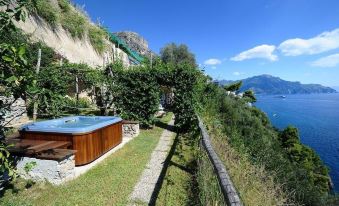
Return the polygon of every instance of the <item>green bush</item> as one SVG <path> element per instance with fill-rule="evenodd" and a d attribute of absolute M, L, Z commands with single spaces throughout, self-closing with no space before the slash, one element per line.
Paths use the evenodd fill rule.
<path fill-rule="evenodd" d="M 54 28 L 56 28 L 59 22 L 59 13 L 58 9 L 53 6 L 49 1 L 45 0 L 33 0 L 33 4 L 36 11 L 38 15 L 44 19 L 48 24 Z"/>
<path fill-rule="evenodd" d="M 77 38 L 81 39 L 85 36 L 84 35 L 88 28 L 88 23 L 86 17 L 79 12 L 74 9 L 72 9 L 67 12 L 64 12 L 62 15 L 61 23 L 62 27 L 66 29 L 70 33 L 73 38 Z"/>
<path fill-rule="evenodd" d="M 176 64 L 178 65 L 157 63 L 154 67 L 156 68 L 156 72 L 155 72 L 159 85 L 166 86 L 173 89 L 174 96 L 173 101 L 171 108 L 176 118 L 175 123 L 178 128 L 182 132 L 186 132 L 190 130 L 194 124 L 196 120 L 195 110 L 196 102 L 195 93 L 198 86 L 198 81 L 200 74 L 196 67 L 190 64 Z"/>
<path fill-rule="evenodd" d="M 95 50 L 100 54 L 104 52 L 106 48 L 106 45 L 105 40 L 107 36 L 107 33 L 102 29 L 96 26 L 92 25 L 90 25 L 88 31 L 88 36 L 91 43 Z"/>
<path fill-rule="evenodd" d="M 266 115 L 255 107 L 247 107 L 246 100 L 229 97 L 225 94 L 224 90 L 215 85 L 211 84 L 202 89 L 201 97 L 201 101 L 203 109 L 203 114 L 213 117 L 215 121 L 220 123 L 224 132 L 232 146 L 240 153 L 248 156 L 252 163 L 259 167 L 264 166 L 266 170 L 274 177 L 274 180 L 284 186 L 285 193 L 294 195 L 293 199 L 300 204 L 311 205 L 325 205 L 325 201 L 328 197 L 329 193 L 329 173 L 317 154 L 309 148 L 301 144 L 298 134 L 294 129 L 289 128 L 280 134 L 270 123 Z M 208 123 L 213 125 L 213 122 Z"/>
<path fill-rule="evenodd" d="M 149 67 L 145 66 L 141 66 L 137 67 L 133 67 L 126 70 L 116 69 L 112 72 L 114 73 L 117 86 L 117 93 L 114 101 L 120 115 L 125 119 L 132 120 L 136 120 L 140 121 L 142 126 L 147 127 L 153 124 L 155 119 L 154 115 L 158 109 L 160 101 L 159 86 L 156 79 L 154 72 Z"/>
<path fill-rule="evenodd" d="M 91 103 L 89 99 L 87 98 L 79 98 L 78 102 L 76 99 L 77 98 L 65 98 L 66 105 L 65 103 L 66 110 L 68 108 L 90 108 L 92 104 Z"/>
<path fill-rule="evenodd" d="M 68 0 L 58 0 L 58 4 L 60 8 L 63 12 L 69 12 L 71 9 L 70 1 Z"/>

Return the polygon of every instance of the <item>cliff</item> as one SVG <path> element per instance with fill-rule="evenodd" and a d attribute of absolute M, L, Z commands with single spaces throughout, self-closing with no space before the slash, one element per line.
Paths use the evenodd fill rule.
<path fill-rule="evenodd" d="M 23 32 L 31 36 L 31 41 L 41 41 L 53 49 L 59 54 L 73 63 L 85 63 L 91 66 L 95 67 L 112 62 L 114 59 L 114 54 L 122 60 L 126 66 L 130 65 L 128 56 L 125 52 L 118 48 L 111 42 L 107 38 L 98 40 L 103 41 L 104 50 L 102 52 L 98 52 L 94 47 L 90 40 L 89 35 L 90 28 L 101 29 L 91 22 L 87 16 L 70 4 L 69 5 L 70 9 L 73 13 L 79 16 L 83 19 L 83 23 L 89 29 L 82 28 L 84 33 L 82 38 L 75 36 L 62 25 L 62 21 L 57 22 L 56 25 L 51 25 L 50 20 L 39 15 L 39 12 L 33 13 L 31 12 L 25 22 L 16 22 L 17 27 L 23 30 Z M 45 13 L 54 11 L 56 16 L 61 18 L 64 14 L 57 0 L 46 0 L 46 2 L 42 2 L 47 6 L 44 7 L 50 7 L 54 10 L 48 10 L 45 8 L 37 8 L 37 10 L 42 9 L 46 9 Z"/>
<path fill-rule="evenodd" d="M 123 31 L 119 32 L 115 32 L 114 34 L 120 38 L 125 41 L 125 42 L 130 48 L 144 56 L 149 57 L 152 55 L 154 57 L 158 55 L 154 53 L 154 52 L 150 50 L 148 46 L 148 42 L 141 36 L 138 33 L 130 31 Z"/>

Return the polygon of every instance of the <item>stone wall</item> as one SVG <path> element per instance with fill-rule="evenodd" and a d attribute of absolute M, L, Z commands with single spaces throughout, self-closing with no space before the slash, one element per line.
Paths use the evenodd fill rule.
<path fill-rule="evenodd" d="M 74 155 L 73 155 L 61 161 L 51 160 L 45 160 L 28 157 L 22 157 L 17 163 L 17 171 L 20 176 L 25 179 L 30 179 L 37 182 L 47 181 L 53 184 L 58 185 L 67 181 L 72 180 L 75 176 L 75 164 Z M 26 173 L 25 168 L 26 164 L 34 162 L 37 164 L 35 165 L 32 170 Z"/>
<path fill-rule="evenodd" d="M 10 110 L 5 116 L 5 118 L 2 122 L 1 120 L 1 125 L 8 127 L 19 125 L 27 122 L 29 119 L 27 116 L 27 112 L 25 102 L 24 100 L 20 98 L 16 100 L 12 97 L 6 98 L 8 97 L 1 97 L 0 95 L 0 101 L 2 101 L 6 104 L 11 104 L 10 108 L 11 112 Z"/>
<path fill-rule="evenodd" d="M 133 121 L 128 121 L 124 120 L 122 125 L 123 129 L 123 138 L 133 138 L 139 135 L 140 131 L 139 122 Z"/>
<path fill-rule="evenodd" d="M 220 188 L 223 194 L 225 200 L 229 206 L 243 206 L 243 204 L 233 183 L 230 177 L 226 168 L 214 150 L 213 146 L 212 146 L 210 138 L 204 125 L 201 119 L 198 116 L 199 123 L 199 127 L 201 134 L 202 138 L 201 140 L 203 148 L 206 152 L 214 168 L 215 175 L 217 176 L 219 183 Z"/>

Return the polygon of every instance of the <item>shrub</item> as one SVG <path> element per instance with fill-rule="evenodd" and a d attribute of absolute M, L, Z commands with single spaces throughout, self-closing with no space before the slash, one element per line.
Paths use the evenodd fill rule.
<path fill-rule="evenodd" d="M 296 130 L 289 128 L 282 133 L 279 139 L 279 133 L 269 122 L 266 115 L 255 107 L 248 107 L 245 100 L 233 98 L 226 95 L 223 89 L 211 84 L 204 91 L 201 96 L 204 110 L 203 114 L 213 117 L 213 121 L 218 122 L 222 126 L 221 130 L 224 134 L 225 141 L 229 141 L 231 146 L 238 152 L 248 157 L 250 162 L 258 167 L 264 167 L 268 174 L 273 177 L 274 181 L 282 186 L 285 194 L 295 194 L 290 198 L 300 204 L 311 205 L 323 205 L 329 194 L 328 193 L 329 174 L 318 155 L 309 148 L 301 144 Z"/>
<path fill-rule="evenodd" d="M 163 64 L 159 63 L 155 65 L 156 71 L 156 77 L 160 85 L 166 86 L 172 88 L 174 94 L 173 103 L 171 108 L 174 113 L 176 118 L 175 123 L 178 128 L 181 132 L 185 132 L 189 131 L 196 120 L 195 111 L 196 98 L 195 97 L 195 92 L 198 86 L 199 72 L 196 67 L 190 64 L 179 64 L 175 65 L 171 64 Z"/>
<path fill-rule="evenodd" d="M 95 50 L 99 53 L 103 53 L 106 48 L 106 45 L 105 40 L 107 36 L 107 33 L 102 29 L 96 26 L 92 25 L 90 25 L 88 31 L 88 36 L 91 43 Z"/>
<path fill-rule="evenodd" d="M 134 67 L 127 70 L 116 69 L 112 72 L 114 73 L 117 85 L 117 92 L 115 102 L 117 108 L 122 117 L 126 119 L 132 120 L 136 120 L 140 121 L 142 126 L 148 127 L 154 123 L 154 114 L 158 109 L 160 101 L 159 86 L 157 83 L 154 72 L 147 67 L 140 66 L 138 67 Z"/>
<path fill-rule="evenodd" d="M 59 22 L 59 13 L 58 9 L 53 6 L 49 1 L 45 0 L 33 0 L 33 4 L 38 15 L 44 19 L 52 28 L 56 28 Z"/>
<path fill-rule="evenodd" d="M 62 16 L 61 23 L 62 27 L 66 29 L 70 33 L 73 38 L 79 38 L 79 39 L 83 38 L 84 35 L 88 28 L 88 23 L 86 17 L 74 9 L 72 9 L 67 12 L 64 12 Z"/>
<path fill-rule="evenodd" d="M 91 107 L 91 103 L 89 99 L 87 98 L 79 98 L 78 102 L 75 98 L 65 98 L 65 103 L 66 101 L 65 107 L 68 108 L 89 108 Z"/>
<path fill-rule="evenodd" d="M 242 85 L 242 81 L 238 81 L 240 82 L 233 83 L 229 85 L 225 85 L 224 88 L 226 91 L 230 91 L 235 92 L 239 91 Z"/>
<path fill-rule="evenodd" d="M 68 0 L 58 0 L 58 4 L 60 8 L 63 12 L 69 12 L 71 9 L 70 1 Z"/>

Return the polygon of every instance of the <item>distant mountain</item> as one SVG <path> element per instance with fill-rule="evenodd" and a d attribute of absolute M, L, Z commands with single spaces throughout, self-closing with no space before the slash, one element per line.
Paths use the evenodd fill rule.
<path fill-rule="evenodd" d="M 257 94 L 300 94 L 323 93 L 336 93 L 336 90 L 332 89 L 333 88 L 323 86 L 319 84 L 302 84 L 299 82 L 294 82 L 283 80 L 278 77 L 276 77 L 269 75 L 260 75 L 241 80 L 243 84 L 240 91 L 245 91 L 251 89 Z M 222 80 L 218 82 L 221 85 L 226 85 L 236 81 Z"/>
<path fill-rule="evenodd" d="M 339 91 L 339 86 L 333 86 L 335 87 L 330 87 L 336 90 L 338 93 Z"/>

